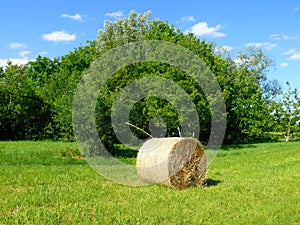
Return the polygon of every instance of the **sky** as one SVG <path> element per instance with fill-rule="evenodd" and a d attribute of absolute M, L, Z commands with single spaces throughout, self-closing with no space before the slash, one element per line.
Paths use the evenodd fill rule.
<path fill-rule="evenodd" d="M 268 74 L 268 79 L 277 79 L 283 86 L 287 80 L 294 87 L 300 88 L 300 0 L 246 0 L 242 1 L 232 0 L 188 0 L 184 1 L 170 0 L 80 0 L 10 0 L 1 2 L 0 25 L 0 66 L 4 66 L 8 60 L 20 64 L 33 60 L 39 55 L 53 58 L 62 56 L 82 45 L 86 45 L 87 40 L 96 40 L 99 29 L 103 29 L 104 21 L 125 17 L 133 10 L 143 13 L 149 10 L 152 11 L 152 19 L 157 19 L 168 22 L 184 32 L 192 32 L 199 38 L 208 42 L 213 42 L 226 49 L 234 58 L 239 51 L 243 51 L 248 47 L 259 47 L 275 62 L 275 66 Z"/>

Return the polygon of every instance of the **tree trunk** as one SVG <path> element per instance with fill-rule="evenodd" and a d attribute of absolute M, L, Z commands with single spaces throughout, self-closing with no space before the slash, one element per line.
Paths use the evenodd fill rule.
<path fill-rule="evenodd" d="M 286 132 L 286 140 L 284 141 L 288 142 L 290 137 L 291 130 L 291 126 L 289 125 L 291 125 L 291 121 L 289 121 L 288 126 L 288 128 Z"/>

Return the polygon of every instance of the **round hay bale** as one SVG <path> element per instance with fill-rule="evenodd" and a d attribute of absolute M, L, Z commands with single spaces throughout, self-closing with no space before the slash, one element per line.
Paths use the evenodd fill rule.
<path fill-rule="evenodd" d="M 187 138 L 174 137 L 170 138 L 153 138 L 145 142 L 139 150 L 136 163 L 138 176 L 144 181 L 151 183 L 158 183 L 166 185 L 179 190 L 193 186 L 199 186 L 205 184 L 206 168 L 206 156 L 203 148 L 199 141 L 193 138 Z"/>

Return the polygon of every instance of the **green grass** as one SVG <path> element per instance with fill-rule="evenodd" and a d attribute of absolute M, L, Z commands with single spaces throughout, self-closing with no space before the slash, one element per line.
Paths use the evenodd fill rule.
<path fill-rule="evenodd" d="M 208 171 L 208 187 L 191 188 L 181 191 L 177 191 L 161 185 L 154 185 L 142 187 L 132 187 L 115 184 L 103 178 L 98 174 L 81 158 L 75 143 L 49 142 L 0 142 L 0 224 L 300 224 L 300 142 L 231 146 L 225 147 L 221 150 Z M 128 159 L 132 164 L 135 159 Z"/>

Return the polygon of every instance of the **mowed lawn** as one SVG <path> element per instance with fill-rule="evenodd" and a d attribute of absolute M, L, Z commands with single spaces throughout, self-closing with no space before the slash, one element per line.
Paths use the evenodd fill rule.
<path fill-rule="evenodd" d="M 153 185 L 141 187 L 135 187 L 119 185 L 103 178 L 90 167 L 81 157 L 75 143 L 51 142 L 0 142 L 0 224 L 300 224 L 300 142 L 260 144 L 232 146 L 224 146 L 208 170 L 206 187 L 191 188 L 181 191 L 174 190 L 160 185 Z M 125 160 L 134 164 L 135 158 Z"/>

